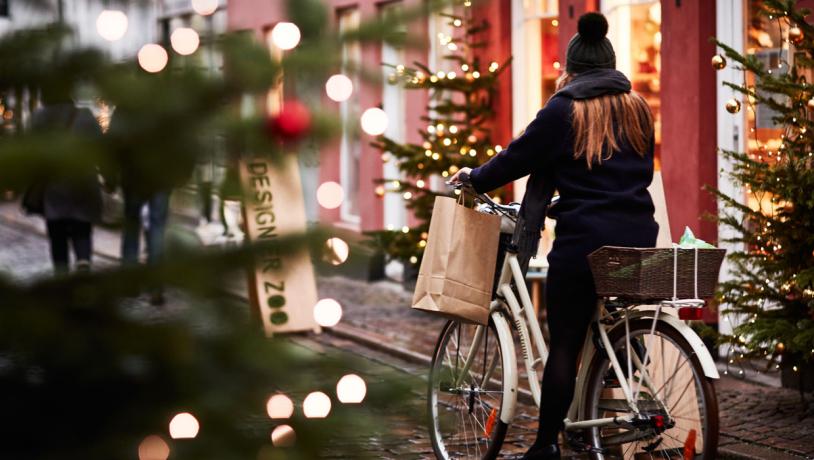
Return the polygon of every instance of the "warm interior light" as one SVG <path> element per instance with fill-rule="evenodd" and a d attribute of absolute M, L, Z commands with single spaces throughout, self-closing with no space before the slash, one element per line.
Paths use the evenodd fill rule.
<path fill-rule="evenodd" d="M 139 50 L 137 58 L 140 66 L 146 71 L 151 73 L 155 73 L 159 72 L 165 68 L 168 62 L 168 54 L 164 48 L 157 44 L 146 44 Z"/>
<path fill-rule="evenodd" d="M 296 434 L 294 430 L 291 426 L 287 425 L 281 425 L 276 427 L 275 427 L 271 434 L 271 438 L 272 442 L 275 447 L 289 447 L 295 444 L 296 438 Z"/>
<path fill-rule="evenodd" d="M 328 79 L 325 86 L 328 97 L 334 101 L 341 102 L 347 100 L 352 95 L 353 89 L 353 84 L 350 78 L 342 74 L 335 74 Z"/>
<path fill-rule="evenodd" d="M 330 181 L 321 184 L 317 190 L 317 202 L 323 207 L 327 209 L 334 209 L 340 206 L 344 197 L 344 191 L 340 184 Z"/>
<path fill-rule="evenodd" d="M 386 130 L 388 125 L 388 117 L 385 111 L 379 108 L 376 107 L 367 109 L 362 115 L 361 122 L 362 130 L 367 134 L 375 136 L 383 134 Z"/>
<path fill-rule="evenodd" d="M 349 246 L 347 242 L 337 237 L 331 237 L 326 242 L 327 252 L 326 257 L 327 261 L 333 265 L 340 265 L 346 261 L 349 255 Z"/>
<path fill-rule="evenodd" d="M 174 439 L 191 439 L 196 437 L 200 428 L 199 423 L 195 417 L 190 413 L 184 412 L 185 413 L 180 413 L 174 416 L 170 422 L 169 426 L 170 436 Z"/>
<path fill-rule="evenodd" d="M 170 453 L 170 449 L 167 443 L 160 437 L 156 435 L 147 436 L 140 444 L 138 448 L 139 460 L 167 460 Z"/>
<path fill-rule="evenodd" d="M 269 417 L 273 419 L 286 419 L 292 417 L 294 410 L 294 405 L 290 398 L 283 394 L 275 394 L 269 398 L 266 406 Z"/>
<path fill-rule="evenodd" d="M 335 326 L 340 322 L 342 315 L 342 307 L 336 300 L 329 298 L 318 300 L 318 302 L 314 307 L 314 318 L 319 325 L 325 327 L 331 327 Z"/>
<path fill-rule="evenodd" d="M 367 391 L 365 382 L 361 377 L 355 374 L 349 374 L 344 376 L 338 381 L 336 389 L 339 401 L 343 403 L 361 403 L 364 399 Z"/>
<path fill-rule="evenodd" d="M 303 411 L 305 416 L 309 418 L 325 418 L 330 413 L 331 407 L 331 402 L 329 397 L 325 393 L 319 392 L 311 392 L 305 399 L 303 403 Z"/>
<path fill-rule="evenodd" d="M 192 0 L 191 3 L 193 10 L 198 14 L 204 16 L 211 15 L 217 10 L 218 6 L 218 0 Z"/>
<path fill-rule="evenodd" d="M 117 10 L 108 10 L 106 9 L 101 12 L 97 18 L 96 23 L 97 32 L 102 38 L 108 41 L 116 41 L 122 38 L 128 30 L 128 18 L 124 12 Z"/>
<path fill-rule="evenodd" d="M 172 48 L 180 55 L 189 55 L 194 53 L 199 48 L 200 40 L 198 33 L 194 30 L 190 28 L 177 28 L 171 35 L 170 39 Z"/>
<path fill-rule="evenodd" d="M 301 35 L 299 28 L 295 24 L 288 22 L 280 22 L 272 29 L 271 38 L 274 45 L 283 50 L 290 50 L 296 47 L 300 41 Z"/>

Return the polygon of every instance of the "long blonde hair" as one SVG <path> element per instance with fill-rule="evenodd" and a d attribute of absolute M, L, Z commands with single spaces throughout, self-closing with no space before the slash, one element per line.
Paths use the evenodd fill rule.
<path fill-rule="evenodd" d="M 584 157 L 590 170 L 594 163 L 600 164 L 611 157 L 614 152 L 620 149 L 621 144 L 625 142 L 642 157 L 646 154 L 654 136 L 653 118 L 649 107 L 644 99 L 636 93 L 632 92 L 600 96 L 595 98 L 574 100 L 572 106 L 572 127 L 574 134 L 574 159 Z M 556 89 L 560 90 L 574 77 L 566 72 L 559 77 L 556 83 Z M 603 159 L 603 150 L 606 155 Z"/>

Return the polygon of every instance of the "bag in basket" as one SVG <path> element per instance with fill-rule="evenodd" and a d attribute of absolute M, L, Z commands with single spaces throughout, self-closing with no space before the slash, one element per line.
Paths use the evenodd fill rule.
<path fill-rule="evenodd" d="M 412 304 L 413 308 L 438 314 L 452 319 L 484 325 L 488 323 L 490 302 L 498 248 L 500 225 L 500 216 L 481 213 L 468 208 L 448 197 L 436 197 L 424 256 L 421 263 Z"/>

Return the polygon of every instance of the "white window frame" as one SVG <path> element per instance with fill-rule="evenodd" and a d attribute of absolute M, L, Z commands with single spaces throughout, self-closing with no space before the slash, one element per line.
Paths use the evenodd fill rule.
<path fill-rule="evenodd" d="M 340 103 L 340 116 L 342 127 L 342 134 L 340 144 L 340 183 L 345 193 L 344 199 L 340 207 L 340 219 L 344 222 L 356 227 L 361 224 L 359 209 L 359 195 L 352 191 L 359 189 L 359 174 L 361 167 L 361 154 L 362 144 L 359 136 L 355 129 L 356 124 L 351 121 L 359 112 L 359 97 L 360 81 L 358 77 L 352 77 L 354 90 L 353 95 L 347 100 Z M 359 7 L 354 6 L 338 10 L 338 16 L 337 20 L 340 33 L 348 29 L 354 29 L 358 27 L 361 20 Z M 348 61 L 357 61 L 352 64 L 358 65 L 363 57 L 361 47 L 358 43 L 343 44 L 342 55 L 343 74 Z M 355 162 L 351 157 L 353 148 L 358 149 L 359 157 Z M 353 203 L 356 203 L 356 213 L 352 211 Z M 359 54 L 357 56 L 347 56 L 347 53 Z M 346 25 L 345 14 L 350 16 Z M 353 169 L 355 169 L 355 181 Z"/>
<path fill-rule="evenodd" d="M 512 35 L 512 55 L 515 57 L 512 62 L 512 132 L 514 137 L 524 130 L 544 104 L 542 92 L 542 61 L 541 20 L 546 19 L 558 18 L 557 2 L 546 2 L 542 0 L 512 0 L 511 9 Z M 521 201 L 525 191 L 527 178 L 522 178 L 514 182 L 514 201 Z M 541 2 L 545 2 L 547 7 L 543 6 Z"/>
<path fill-rule="evenodd" d="M 389 122 L 384 135 L 400 143 L 406 142 L 406 116 L 405 91 L 403 85 L 387 83 L 388 77 L 394 70 L 387 66 L 382 66 L 382 97 L 382 106 L 387 115 Z M 405 203 L 400 194 L 388 193 L 384 197 L 384 227 L 388 229 L 399 229 L 407 224 L 407 215 Z M 383 64 L 399 65 L 404 63 L 406 57 L 404 48 L 383 41 L 381 51 L 381 60 Z M 395 158 L 383 164 L 383 178 L 388 179 L 404 179 L 403 175 L 400 171 Z M 382 6 L 380 12 L 386 14 L 391 11 L 397 11 L 403 8 L 402 1 L 387 4 Z"/>
<path fill-rule="evenodd" d="M 725 81 L 738 82 L 742 80 L 742 73 L 731 66 L 727 67 L 716 72 L 717 102 L 717 144 L 720 149 L 733 150 L 745 152 L 747 148 L 746 111 L 744 110 L 742 116 L 733 116 L 726 111 L 725 104 L 728 99 L 737 96 L 732 89 L 723 85 Z M 716 37 L 739 52 L 745 52 L 745 31 L 746 12 L 744 0 L 716 0 Z M 717 158 L 718 172 L 717 188 L 728 196 L 740 198 L 745 203 L 744 190 L 729 181 L 728 174 L 733 171 L 733 163 L 720 153 Z M 743 245 L 738 243 L 726 243 L 722 242 L 737 235 L 733 230 L 719 223 L 718 228 L 719 247 L 732 251 L 743 251 Z M 718 326 L 721 333 L 730 334 L 738 318 L 726 317 L 722 312 L 723 308 L 718 308 Z M 732 279 L 730 263 L 725 259 L 721 273 L 721 280 Z"/>

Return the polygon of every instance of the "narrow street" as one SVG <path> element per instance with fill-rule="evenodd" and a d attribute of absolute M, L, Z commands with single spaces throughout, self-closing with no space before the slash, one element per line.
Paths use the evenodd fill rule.
<path fill-rule="evenodd" d="M 358 369 L 352 369 L 372 385 L 393 377 L 410 383 L 411 392 L 400 402 L 401 411 L 376 414 L 381 417 L 383 430 L 378 433 L 359 433 L 359 439 L 347 441 L 356 449 L 363 445 L 363 451 L 354 450 L 352 455 L 339 446 L 324 454 L 324 458 L 377 458 L 410 459 L 434 458 L 425 424 L 425 386 L 429 355 L 444 321 L 406 308 L 410 296 L 397 285 L 388 282 L 366 283 L 338 277 L 320 278 L 320 297 L 331 297 L 340 301 L 344 310 L 343 322 L 331 331 L 318 335 L 294 335 L 287 339 L 314 353 L 337 353 L 362 359 Z M 721 429 L 720 458 L 760 459 L 797 459 L 814 457 L 814 414 L 800 405 L 799 393 L 789 390 L 761 386 L 725 375 L 716 385 L 720 408 Z M 16 211 L 6 204 L 0 211 L 0 270 L 17 280 L 24 282 L 49 273 L 50 264 L 46 239 L 36 227 L 37 222 L 16 215 L 13 220 L 8 217 Z M 509 432 L 502 453 L 509 456 L 521 453 L 533 438 L 536 422 L 536 408 L 521 403 L 519 413 Z M 115 233 L 105 229 L 97 229 L 95 267 L 104 267 L 116 263 L 110 252 L 114 251 Z M 153 314 L 184 314 L 184 296 L 170 291 L 167 304 Z M 133 308 L 152 310 L 145 297 L 133 301 Z M 584 458 L 572 453 L 565 458 Z"/>

